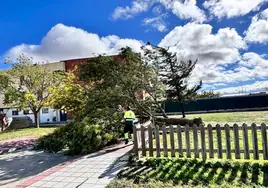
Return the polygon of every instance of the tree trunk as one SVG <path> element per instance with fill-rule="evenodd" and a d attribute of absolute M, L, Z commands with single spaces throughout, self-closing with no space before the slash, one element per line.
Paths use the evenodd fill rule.
<path fill-rule="evenodd" d="M 38 116 L 38 112 L 34 112 L 34 119 L 36 128 L 39 128 L 39 121 Z"/>
<path fill-rule="evenodd" d="M 156 117 L 155 120 L 157 123 L 165 123 L 167 125 L 178 125 L 185 126 L 187 123 L 190 127 L 191 126 L 195 124 L 198 126 L 203 123 L 201 118 L 188 119 L 184 118 L 168 118 Z"/>
<path fill-rule="evenodd" d="M 161 108 L 162 115 L 164 118 L 168 118 L 168 117 L 163 108 Z"/>
<path fill-rule="evenodd" d="M 182 102 L 180 102 L 180 105 L 183 118 L 187 117 L 185 115 L 185 113 L 184 106 Z"/>

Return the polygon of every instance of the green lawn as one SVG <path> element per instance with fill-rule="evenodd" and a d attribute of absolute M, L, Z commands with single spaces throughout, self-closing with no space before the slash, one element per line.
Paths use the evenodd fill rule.
<path fill-rule="evenodd" d="M 240 112 L 220 113 L 213 113 L 199 114 L 195 114 L 187 115 L 187 118 L 192 118 L 201 117 L 205 124 L 206 123 L 235 123 L 233 122 L 241 123 L 245 123 L 249 124 L 254 123 L 260 124 L 261 123 L 268 123 L 268 111 L 257 111 L 253 112 Z M 182 117 L 180 116 L 170 116 L 173 117 Z"/>
<path fill-rule="evenodd" d="M 113 181 L 108 187 L 115 187 L 119 188 L 128 187 L 168 187 L 228 187 L 264 187 L 268 185 L 268 163 L 262 163 L 249 161 L 235 162 L 225 160 L 217 161 L 204 161 L 193 159 L 181 159 L 159 158 L 157 159 L 153 158 L 142 162 L 143 161 L 133 162 L 131 165 L 120 172 L 117 180 Z"/>
<path fill-rule="evenodd" d="M 11 130 L 3 133 L 0 133 L 0 141 L 2 140 L 6 140 L 10 139 L 19 138 L 27 136 L 34 136 L 38 138 L 42 136 L 46 135 L 53 132 L 56 128 L 52 128 L 51 127 L 47 128 L 38 128 L 40 129 L 34 128 L 28 128 L 15 130 Z"/>

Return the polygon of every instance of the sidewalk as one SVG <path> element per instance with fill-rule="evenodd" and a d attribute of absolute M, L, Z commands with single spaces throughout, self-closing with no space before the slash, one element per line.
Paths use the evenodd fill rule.
<path fill-rule="evenodd" d="M 82 157 L 74 160 L 70 162 L 56 166 L 40 174 L 16 187 L 19 188 L 45 188 L 49 187 L 58 188 L 64 187 L 65 188 L 104 188 L 117 174 L 121 169 L 125 167 L 128 161 L 128 154 L 132 149 L 134 145 L 128 145 L 120 144 L 120 145 L 110 148 L 88 155 Z"/>
<path fill-rule="evenodd" d="M 24 136 L 26 137 L 12 139 L 8 140 L 0 141 L 0 155 L 8 153 L 21 149 L 33 146 L 36 140 L 36 137 L 32 136 Z"/>

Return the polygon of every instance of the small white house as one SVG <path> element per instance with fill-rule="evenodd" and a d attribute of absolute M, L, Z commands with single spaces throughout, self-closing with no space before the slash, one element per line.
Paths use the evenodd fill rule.
<path fill-rule="evenodd" d="M 47 107 L 45 107 L 41 109 L 39 113 L 39 123 L 42 124 L 50 123 L 63 122 L 67 121 L 66 114 L 64 111 L 52 109 Z M 27 109 L 19 111 L 20 110 L 13 108 L 14 109 L 9 109 L 5 108 L 1 110 L 6 114 L 7 119 L 8 118 L 21 117 L 25 117 L 27 116 L 31 118 L 34 123 L 35 123 L 34 116 L 31 110 L 29 109 Z"/>

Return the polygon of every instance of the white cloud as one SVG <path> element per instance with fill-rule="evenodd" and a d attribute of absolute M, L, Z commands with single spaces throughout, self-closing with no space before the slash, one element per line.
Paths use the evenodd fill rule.
<path fill-rule="evenodd" d="M 190 19 L 193 21 L 201 23 L 205 21 L 206 19 L 205 12 L 203 11 L 197 6 L 196 1 L 197 0 L 184 0 L 186 1 L 180 0 L 160 0 L 160 4 L 161 2 L 166 8 L 171 10 L 173 14 L 175 14 L 178 18 L 183 19 Z"/>
<path fill-rule="evenodd" d="M 241 36 L 233 29 L 227 28 L 221 29 L 215 34 L 212 33 L 212 26 L 207 24 L 188 23 L 187 25 L 181 26 L 176 27 L 166 35 L 159 45 L 166 47 L 170 47 L 170 50 L 176 51 L 179 56 L 182 60 L 194 59 L 198 59 L 199 62 L 196 68 L 197 70 L 205 68 L 206 69 L 212 69 L 219 65 L 223 65 L 233 63 L 239 59 L 239 49 L 245 49 L 246 45 Z M 210 73 L 213 74 L 213 71 Z M 219 69 L 220 67 L 216 68 Z"/>
<path fill-rule="evenodd" d="M 268 81 L 257 81 L 252 84 L 248 84 L 240 86 L 234 87 L 229 87 L 217 90 L 214 90 L 218 92 L 219 92 L 224 95 L 230 94 L 245 93 L 251 93 L 263 91 L 267 91 L 268 85 Z"/>
<path fill-rule="evenodd" d="M 163 32 L 167 31 L 167 27 L 165 21 L 166 16 L 167 18 L 167 14 L 163 14 L 156 17 L 152 18 L 145 18 L 143 21 L 143 25 L 148 26 L 150 26 L 156 29 L 161 32 Z"/>
<path fill-rule="evenodd" d="M 140 13 L 148 11 L 151 7 L 157 4 L 162 4 L 165 8 L 169 10 L 179 18 L 182 19 L 190 19 L 191 21 L 200 22 L 204 22 L 206 19 L 205 12 L 200 9 L 197 5 L 196 0 L 134 0 L 131 6 L 121 7 L 117 7 L 114 11 L 112 15 L 113 20 L 114 19 L 127 19 L 131 18 Z"/>
<path fill-rule="evenodd" d="M 98 36 L 98 34 L 90 33 L 81 29 L 73 27 L 69 27 L 62 24 L 58 24 L 52 28 L 42 40 L 39 45 L 34 45 L 22 44 L 14 47 L 9 50 L 4 56 L 14 59 L 23 53 L 24 55 L 28 56 L 33 57 L 35 61 L 57 61 L 67 59 L 87 57 L 104 53 L 111 54 L 116 54 L 120 49 L 120 48 L 128 46 L 134 49 L 134 51 L 139 51 L 142 44 L 142 42 L 137 40 L 131 39 L 122 39 L 117 36 L 113 35 L 102 37 Z"/>
<path fill-rule="evenodd" d="M 247 47 L 242 37 L 237 33 L 235 29 L 225 28 L 220 29 L 214 35 L 212 32 L 212 26 L 205 24 L 188 23 L 188 24 L 174 28 L 170 33 L 166 35 L 164 39 L 160 42 L 160 46 L 169 47 L 172 51 L 176 52 L 181 60 L 193 60 L 198 59 L 198 62 L 194 70 L 192 78 L 189 80 L 192 84 L 202 79 L 205 85 L 216 88 L 225 84 L 259 79 L 264 78 L 268 78 L 268 72 L 263 70 L 268 70 L 268 60 L 264 59 L 267 57 L 251 52 L 245 53 L 241 56 L 239 51 L 247 48 Z"/>
<path fill-rule="evenodd" d="M 229 18 L 246 15 L 247 14 L 252 11 L 256 11 L 268 0 L 208 0 L 203 3 L 203 6 L 208 9 L 211 14 L 219 18 L 221 18 L 225 17 Z"/>
<path fill-rule="evenodd" d="M 154 0 L 134 0 L 131 5 L 129 8 L 129 6 L 123 7 L 117 7 L 114 11 L 112 15 L 112 18 L 116 20 L 117 19 L 128 19 L 133 17 L 138 14 L 142 12 L 145 12 L 154 5 L 156 1 Z"/>
<path fill-rule="evenodd" d="M 245 40 L 249 41 L 247 42 L 260 43 L 267 43 L 268 41 L 268 9 L 264 10 L 264 11 L 257 15 L 252 18 L 252 21 L 248 29 L 244 32 L 246 36 L 245 35 Z"/>

